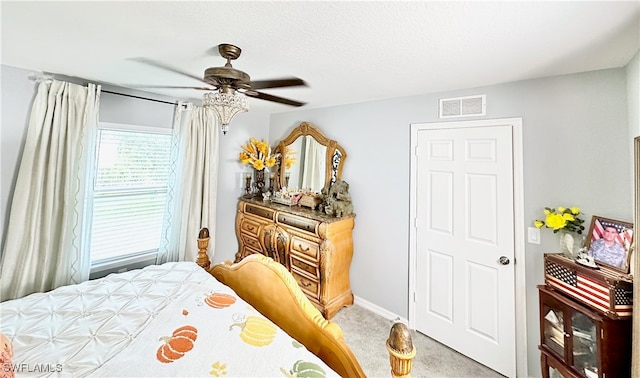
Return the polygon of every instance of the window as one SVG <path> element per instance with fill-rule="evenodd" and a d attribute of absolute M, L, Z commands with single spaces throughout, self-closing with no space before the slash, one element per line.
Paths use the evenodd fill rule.
<path fill-rule="evenodd" d="M 98 267 L 119 262 L 123 265 L 141 257 L 154 258 L 160 246 L 167 198 L 171 153 L 172 136 L 170 129 L 119 126 L 101 124 L 97 134 L 96 159 L 90 234 L 90 247 L 92 271 Z"/>

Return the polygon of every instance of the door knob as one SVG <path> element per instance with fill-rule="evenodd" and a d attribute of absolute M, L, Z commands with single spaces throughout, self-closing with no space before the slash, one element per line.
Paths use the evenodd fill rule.
<path fill-rule="evenodd" d="M 505 256 L 501 256 L 499 259 L 499 263 L 503 265 L 508 265 L 510 263 L 510 259 L 509 258 Z"/>

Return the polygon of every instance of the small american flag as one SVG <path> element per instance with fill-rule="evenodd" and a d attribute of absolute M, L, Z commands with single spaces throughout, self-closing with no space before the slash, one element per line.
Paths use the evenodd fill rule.
<path fill-rule="evenodd" d="M 622 288 L 614 288 L 613 299 L 614 303 L 611 303 L 612 297 L 609 287 L 598 281 L 579 272 L 574 271 L 553 262 L 547 261 L 545 265 L 545 277 L 548 284 L 573 297 L 603 312 L 613 312 L 621 317 L 627 317 L 632 315 L 632 298 L 631 293 L 626 291 Z"/>

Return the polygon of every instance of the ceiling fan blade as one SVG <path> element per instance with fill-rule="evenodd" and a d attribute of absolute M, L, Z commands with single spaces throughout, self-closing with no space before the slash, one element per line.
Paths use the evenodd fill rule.
<path fill-rule="evenodd" d="M 244 94 L 247 96 L 264 100 L 269 101 L 295 106 L 297 107 L 305 105 L 306 103 L 301 102 L 280 97 L 271 95 L 264 93 L 251 90 L 252 91 L 246 91 Z"/>
<path fill-rule="evenodd" d="M 153 85 L 132 85 L 136 88 L 144 88 L 165 89 L 191 89 L 207 91 L 214 91 L 217 89 L 214 87 L 206 87 L 184 86 L 173 86 Z"/>
<path fill-rule="evenodd" d="M 268 80 L 261 80 L 248 82 L 252 89 L 262 89 L 283 87 L 298 86 L 306 86 L 307 84 L 301 79 L 293 77 L 288 78 L 284 78 Z"/>
<path fill-rule="evenodd" d="M 160 62 L 145 58 L 132 58 L 132 60 L 160 68 L 189 77 L 201 82 L 208 84 L 202 77 L 196 76 L 180 70 Z"/>

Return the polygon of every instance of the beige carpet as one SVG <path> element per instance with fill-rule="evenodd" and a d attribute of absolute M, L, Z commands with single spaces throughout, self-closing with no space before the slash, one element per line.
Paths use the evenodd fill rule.
<path fill-rule="evenodd" d="M 332 320 L 342 328 L 346 342 L 350 345 L 368 377 L 390 377 L 389 356 L 385 345 L 393 322 L 371 312 L 359 306 L 355 305 L 341 309 Z M 417 354 L 413 362 L 412 377 L 503 377 L 494 371 L 415 331 L 412 334 L 414 345 L 417 349 Z"/>

